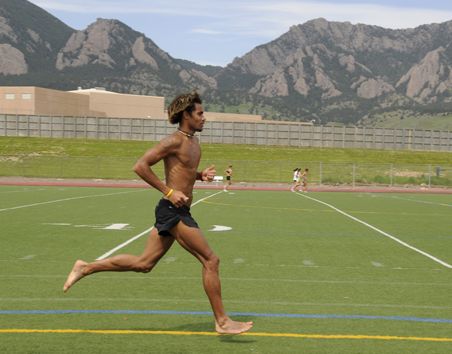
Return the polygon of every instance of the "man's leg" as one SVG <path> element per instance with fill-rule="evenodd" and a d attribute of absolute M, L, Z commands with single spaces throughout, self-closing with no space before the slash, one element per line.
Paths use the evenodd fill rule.
<path fill-rule="evenodd" d="M 180 245 L 196 257 L 202 264 L 203 268 L 202 273 L 204 289 L 208 297 L 215 316 L 216 324 L 216 332 L 224 334 L 238 334 L 249 330 L 253 324 L 252 322 L 242 322 L 232 321 L 227 315 L 224 308 L 221 295 L 221 285 L 219 275 L 219 259 L 209 246 L 200 229 L 189 227 L 182 223 L 184 222 L 179 222 L 171 231 Z"/>
<path fill-rule="evenodd" d="M 70 287 L 83 277 L 97 272 L 108 271 L 128 271 L 143 272 L 145 273 L 151 271 L 152 269 L 168 250 L 174 241 L 174 237 L 162 237 L 158 235 L 158 232 L 156 228 L 152 229 L 144 251 L 140 256 L 125 254 L 118 255 L 108 258 L 90 263 L 85 262 L 81 260 L 77 260 L 68 276 L 63 288 L 64 292 L 68 291 Z"/>

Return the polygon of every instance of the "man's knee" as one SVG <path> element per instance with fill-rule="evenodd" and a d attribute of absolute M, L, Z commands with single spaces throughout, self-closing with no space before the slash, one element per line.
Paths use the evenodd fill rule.
<path fill-rule="evenodd" d="M 219 267 L 220 260 L 218 256 L 216 254 L 212 253 L 206 260 L 204 266 L 209 270 L 217 271 Z"/>
<path fill-rule="evenodd" d="M 151 271 L 154 267 L 156 263 L 154 263 L 147 261 L 139 261 L 134 265 L 134 269 L 136 272 L 147 273 Z"/>

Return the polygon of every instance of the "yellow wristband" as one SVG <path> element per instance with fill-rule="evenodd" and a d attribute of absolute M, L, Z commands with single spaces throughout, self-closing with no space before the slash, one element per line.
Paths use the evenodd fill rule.
<path fill-rule="evenodd" d="M 172 194 L 174 191 L 173 189 L 168 190 L 170 191 L 164 196 L 167 198 L 169 198 Z"/>

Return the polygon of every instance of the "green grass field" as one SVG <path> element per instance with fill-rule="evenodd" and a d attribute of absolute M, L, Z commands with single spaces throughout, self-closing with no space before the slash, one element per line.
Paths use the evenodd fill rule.
<path fill-rule="evenodd" d="M 199 263 L 176 243 L 151 274 L 119 273 L 99 273 L 80 281 L 65 295 L 61 289 L 75 259 L 94 260 L 149 228 L 154 222 L 153 209 L 161 195 L 152 189 L 0 186 L 1 245 L 0 250 L 0 353 L 251 353 L 410 354 L 414 353 L 447 354 L 452 352 L 452 242 L 452 195 L 363 193 L 293 193 L 287 192 L 195 190 L 195 201 L 204 200 L 193 206 L 192 213 L 202 228 L 207 239 L 220 258 L 224 303 L 233 318 L 255 321 L 254 329 L 245 336 L 214 336 L 210 307 L 201 285 Z M 144 235 L 117 252 L 140 254 L 145 242 Z M 211 231 L 215 225 L 231 227 L 230 231 Z M 105 229 L 114 224 L 128 224 L 116 229 Z"/>
<path fill-rule="evenodd" d="M 291 183 L 292 178 L 292 170 L 297 167 L 310 169 L 310 182 L 315 184 L 416 185 L 452 186 L 452 152 L 435 152 L 345 149 L 330 148 L 326 149 L 222 144 L 202 144 L 203 152 L 201 166 L 214 164 L 220 176 L 229 164 L 234 165 L 234 177 L 235 181 L 254 182 Z M 132 170 L 133 164 L 145 151 L 156 144 L 155 142 L 129 141 L 113 141 L 101 140 L 0 137 L 0 176 L 10 176 L 58 178 L 137 179 Z M 153 169 L 163 177 L 163 164 L 158 164 Z M 437 168 L 441 168 L 441 174 L 436 173 Z"/>
<path fill-rule="evenodd" d="M 250 145 L 220 144 L 206 144 L 201 141 L 203 153 L 203 160 L 216 160 L 279 161 L 297 161 L 316 162 L 321 161 L 339 163 L 390 163 L 413 164 L 443 164 L 452 165 L 452 154 L 448 152 L 414 151 L 406 150 L 343 149 L 337 148 L 308 148 Z M 156 143 L 148 141 L 126 141 L 110 140 L 41 138 L 17 137 L 0 137 L 0 156 L 30 156 L 85 157 L 95 157 L 125 158 L 135 160 Z"/>

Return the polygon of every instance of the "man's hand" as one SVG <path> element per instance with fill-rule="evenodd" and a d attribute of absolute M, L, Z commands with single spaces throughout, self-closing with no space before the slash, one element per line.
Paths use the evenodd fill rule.
<path fill-rule="evenodd" d="M 170 196 L 168 199 L 172 204 L 178 208 L 186 204 L 186 203 L 189 199 L 184 193 L 180 191 L 174 190 L 174 191 Z"/>
<path fill-rule="evenodd" d="M 201 180 L 210 182 L 213 181 L 214 178 L 216 174 L 215 165 L 211 165 L 211 166 L 205 169 L 201 172 Z"/>

